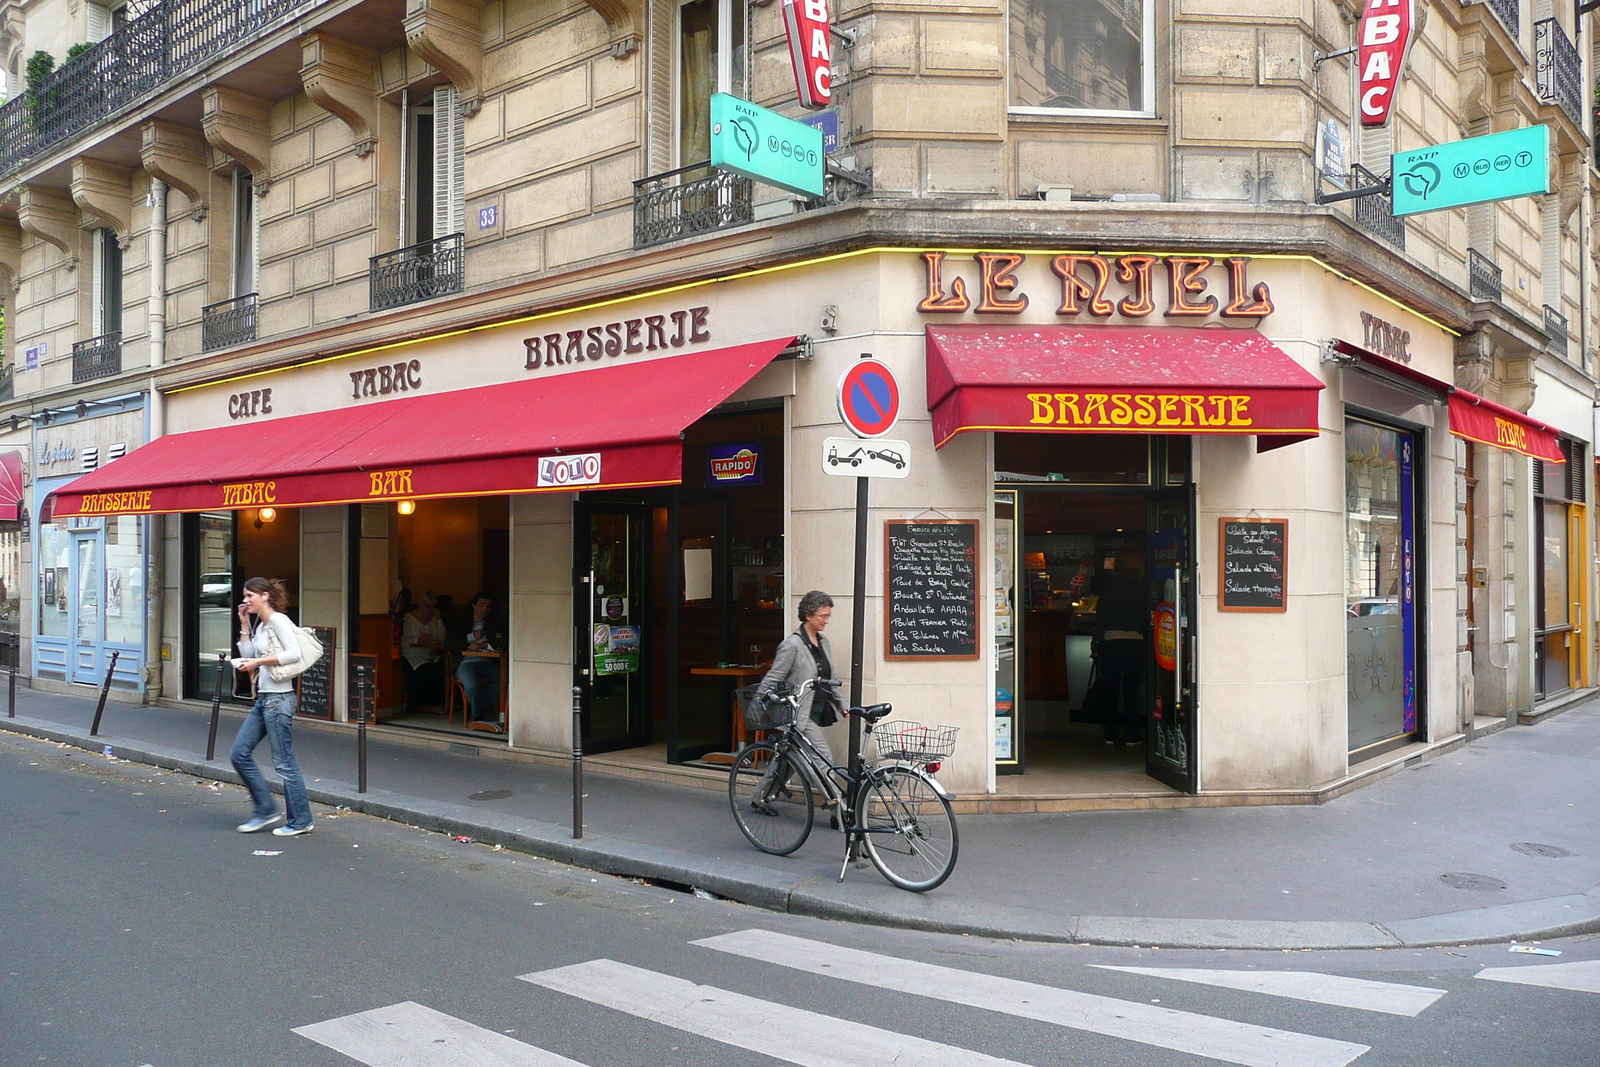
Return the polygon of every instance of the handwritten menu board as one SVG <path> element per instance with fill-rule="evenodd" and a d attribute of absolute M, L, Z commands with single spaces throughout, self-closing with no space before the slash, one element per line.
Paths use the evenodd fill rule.
<path fill-rule="evenodd" d="M 1219 611 L 1286 612 L 1287 554 L 1287 520 L 1223 518 L 1220 522 Z"/>
<path fill-rule="evenodd" d="M 299 688 L 298 713 L 305 716 L 332 719 L 334 714 L 333 699 L 332 668 L 335 652 L 336 629 L 329 627 L 311 627 L 324 649 L 322 656 L 298 677 Z"/>
<path fill-rule="evenodd" d="M 977 564 L 977 522 L 973 520 L 889 520 L 886 524 L 885 657 L 891 659 L 969 659 L 978 657 Z"/>

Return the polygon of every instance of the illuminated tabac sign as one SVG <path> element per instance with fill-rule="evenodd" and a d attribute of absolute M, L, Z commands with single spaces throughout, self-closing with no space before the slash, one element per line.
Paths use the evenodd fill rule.
<path fill-rule="evenodd" d="M 830 0 L 783 0 L 783 15 L 796 81 L 799 104 L 809 110 L 821 110 L 831 103 Z"/>
<path fill-rule="evenodd" d="M 1415 0 L 1366 0 L 1358 36 L 1359 100 L 1362 126 L 1381 127 L 1387 124 L 1395 102 L 1398 84 L 1416 33 Z"/>

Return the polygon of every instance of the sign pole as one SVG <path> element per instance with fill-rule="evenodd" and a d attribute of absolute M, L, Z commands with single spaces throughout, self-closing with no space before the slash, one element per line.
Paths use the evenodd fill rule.
<path fill-rule="evenodd" d="M 870 478 L 863 476 L 857 478 L 854 575 L 852 619 L 852 653 L 849 708 L 862 707 L 866 580 L 868 509 Z M 848 765 L 853 776 L 859 776 L 861 767 L 862 729 L 860 718 L 853 714 L 849 716 L 849 736 Z"/>

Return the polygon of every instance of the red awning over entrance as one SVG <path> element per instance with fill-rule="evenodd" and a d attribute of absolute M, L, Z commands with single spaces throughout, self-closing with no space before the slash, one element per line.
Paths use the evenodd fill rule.
<path fill-rule="evenodd" d="M 1263 450 L 1318 435 L 1318 394 L 1324 384 L 1255 330 L 1101 325 L 982 326 L 959 325 L 926 329 L 927 388 L 936 447 L 941 447 L 957 434 L 970 431 L 1216 434 L 1263 435 L 1257 446 Z"/>
<path fill-rule="evenodd" d="M 1332 343 L 1335 351 L 1358 359 L 1366 366 L 1427 388 L 1447 398 L 1451 432 L 1458 437 L 1553 463 L 1566 462 L 1559 441 L 1559 430 L 1505 406 L 1346 341 L 1337 340 Z"/>
<path fill-rule="evenodd" d="M 436 394 L 413 396 L 327 411 L 164 436 L 54 493 L 54 516 L 223 510 L 261 506 L 292 507 L 382 500 L 663 485 L 681 481 L 681 432 L 747 382 L 793 339 L 785 339 Z"/>
<path fill-rule="evenodd" d="M 24 496 L 24 483 L 21 454 L 16 451 L 0 452 L 0 521 L 17 521 Z"/>

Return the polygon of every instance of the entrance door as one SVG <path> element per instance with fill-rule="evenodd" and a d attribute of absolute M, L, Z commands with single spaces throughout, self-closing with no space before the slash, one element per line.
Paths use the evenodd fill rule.
<path fill-rule="evenodd" d="M 1196 650 L 1194 489 L 1192 485 L 1151 494 L 1148 505 L 1148 567 L 1151 597 L 1155 605 L 1152 628 L 1151 697 L 1147 709 L 1147 774 L 1188 793 L 1197 791 L 1196 746 Z"/>
<path fill-rule="evenodd" d="M 647 509 L 637 505 L 580 502 L 576 507 L 575 614 L 575 683 L 582 691 L 583 750 L 598 753 L 650 743 L 649 674 L 645 660 L 649 653 L 643 626 L 644 601 L 648 587 Z"/>
<path fill-rule="evenodd" d="M 71 581 L 75 596 L 70 606 L 72 642 L 70 661 L 70 681 L 95 685 L 103 680 L 99 652 L 103 637 L 102 631 L 101 594 L 103 583 L 100 566 L 99 537 L 97 532 L 73 535 L 73 568 Z"/>

